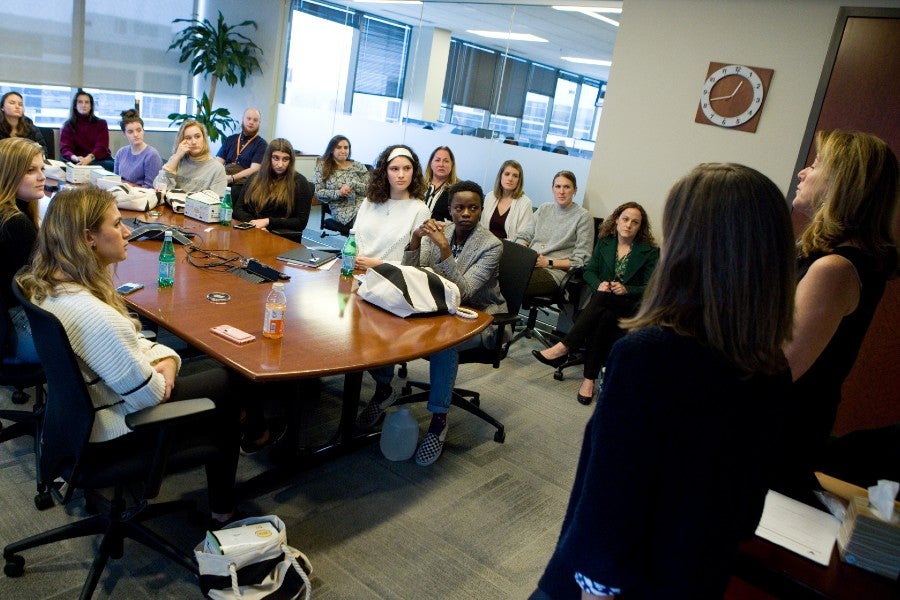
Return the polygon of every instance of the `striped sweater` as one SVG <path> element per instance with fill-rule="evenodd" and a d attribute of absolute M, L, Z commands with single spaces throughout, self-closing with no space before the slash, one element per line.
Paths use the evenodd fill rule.
<path fill-rule="evenodd" d="M 133 322 L 80 286 L 66 283 L 58 288 L 56 297 L 47 297 L 39 305 L 57 317 L 63 325 L 78 361 L 96 411 L 96 416 L 90 438 L 91 443 L 114 439 L 130 432 L 124 420 L 125 415 L 160 403 L 165 393 L 165 381 L 163 375 L 155 371 L 153 365 L 165 358 L 174 358 L 180 370 L 180 358 L 174 350 L 146 339 L 136 330 Z"/>

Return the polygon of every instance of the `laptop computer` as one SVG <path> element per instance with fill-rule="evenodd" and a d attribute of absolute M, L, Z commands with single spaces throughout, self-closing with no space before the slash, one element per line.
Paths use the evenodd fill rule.
<path fill-rule="evenodd" d="M 283 253 L 275 257 L 279 260 L 291 264 L 315 268 L 318 268 L 335 260 L 338 257 L 333 253 L 315 249 L 311 249 L 304 247 L 299 247 Z"/>

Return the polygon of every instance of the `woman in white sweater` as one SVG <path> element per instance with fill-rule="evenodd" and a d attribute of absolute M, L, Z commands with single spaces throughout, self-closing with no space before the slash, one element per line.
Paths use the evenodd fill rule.
<path fill-rule="evenodd" d="M 57 194 L 47 211 L 40 230 L 31 269 L 16 278 L 26 296 L 60 320 L 78 359 L 96 411 L 90 439 L 97 451 L 109 454 L 124 454 L 151 448 L 153 440 L 131 431 L 124 421 L 127 414 L 165 402 L 201 396 L 210 397 L 217 405 L 211 422 L 205 422 L 195 431 L 179 431 L 179 443 L 188 444 L 199 435 L 211 435 L 221 452 L 206 464 L 212 527 L 231 519 L 234 511 L 234 487 L 240 433 L 237 402 L 231 390 L 235 387 L 224 368 L 218 367 L 179 377 L 181 359 L 174 350 L 141 336 L 139 323 L 128 315 L 124 302 L 115 292 L 111 267 L 126 258 L 129 230 L 124 224 L 111 194 L 93 186 L 67 189 Z"/>
<path fill-rule="evenodd" d="M 534 237 L 534 222 L 532 201 L 524 192 L 524 176 L 521 164 L 514 160 L 507 160 L 501 166 L 497 174 L 493 191 L 488 193 L 485 199 L 480 223 L 498 238 L 506 239 L 528 246 Z"/>

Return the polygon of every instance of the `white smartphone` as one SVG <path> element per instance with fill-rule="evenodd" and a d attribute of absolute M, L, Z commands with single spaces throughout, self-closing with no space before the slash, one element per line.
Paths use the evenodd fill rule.
<path fill-rule="evenodd" d="M 121 285 L 116 288 L 117 292 L 123 295 L 127 295 L 143 288 L 144 286 L 143 284 L 131 282 L 129 282 Z"/>
<path fill-rule="evenodd" d="M 227 325 L 220 325 L 210 328 L 211 332 L 237 344 L 243 344 L 251 342 L 255 340 L 256 336 L 234 327 Z"/>

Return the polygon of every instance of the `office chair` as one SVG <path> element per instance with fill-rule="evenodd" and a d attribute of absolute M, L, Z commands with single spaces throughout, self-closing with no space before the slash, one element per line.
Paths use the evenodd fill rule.
<path fill-rule="evenodd" d="M 80 595 L 83 600 L 92 596 L 109 558 L 120 558 L 123 554 L 123 541 L 127 536 L 162 554 L 194 573 L 197 567 L 191 555 L 177 548 L 142 525 L 145 520 L 183 508 L 191 503 L 180 501 L 150 505 L 149 501 L 157 496 L 164 472 L 202 464 L 217 451 L 213 444 L 201 444 L 173 451 L 171 429 L 212 412 L 214 405 L 210 399 L 196 399 L 162 404 L 127 415 L 126 422 L 131 429 L 155 435 L 155 445 L 138 454 L 109 456 L 107 452 L 96 451 L 89 442 L 95 411 L 79 366 L 64 329 L 57 318 L 24 298 L 17 285 L 13 290 L 28 316 L 42 363 L 55 366 L 47 374 L 48 389 L 38 447 L 39 475 L 43 482 L 53 482 L 60 477 L 65 483 L 57 488 L 61 503 L 69 504 L 76 489 L 83 489 L 89 507 L 104 507 L 105 511 L 7 545 L 3 552 L 5 574 L 10 578 L 24 575 L 25 560 L 19 552 L 58 541 L 97 534 L 104 534 Z M 135 505 L 126 505 L 125 490 L 133 491 L 142 485 Z M 114 488 L 113 497 L 106 501 L 95 490 Z"/>
<path fill-rule="evenodd" d="M 34 387 L 34 403 L 31 410 L 14 410 L 6 409 L 0 410 L 0 419 L 13 422 L 13 424 L 5 427 L 0 422 L 0 443 L 27 435 L 34 438 L 36 452 L 38 438 L 37 434 L 44 408 L 44 385 L 46 379 L 40 363 L 26 363 L 14 362 L 10 357 L 2 357 L 0 361 L 0 386 L 14 387 L 11 397 L 14 404 L 24 404 L 30 396 L 23 390 Z M 13 326 L 2 297 L 0 297 L 0 349 L 5 349 Z M 42 510 L 51 506 L 53 501 L 45 485 L 38 478 L 37 491 L 34 501 L 37 509 Z"/>
<path fill-rule="evenodd" d="M 504 240 L 498 276 L 501 293 L 506 301 L 508 312 L 493 314 L 493 324 L 497 325 L 496 342 L 494 348 L 479 347 L 460 351 L 459 364 L 470 363 L 490 364 L 495 368 L 499 368 L 501 361 L 507 356 L 510 343 L 505 341 L 508 327 L 511 335 L 519 318 L 519 312 L 537 255 L 534 250 L 508 240 Z M 502 423 L 480 408 L 480 392 L 454 387 L 452 395 L 452 404 L 482 419 L 496 428 L 494 440 L 499 443 L 505 442 L 505 429 Z M 402 389 L 402 396 L 395 404 L 403 404 L 427 401 L 430 384 L 408 380 Z M 424 390 L 413 394 L 412 387 Z M 401 369 L 401 376 L 405 376 L 405 369 Z"/>
<path fill-rule="evenodd" d="M 56 142 L 53 128 L 48 127 L 37 127 L 44 140 L 47 149 L 46 154 L 46 159 L 56 159 Z"/>
<path fill-rule="evenodd" d="M 320 223 L 321 237 L 325 237 L 329 235 L 338 235 L 349 236 L 350 228 L 351 230 L 356 219 L 351 220 L 349 224 L 343 224 L 334 219 L 330 208 L 328 204 L 320 202 L 321 211 L 320 218 Z"/>
<path fill-rule="evenodd" d="M 585 288 L 583 276 L 583 268 L 577 268 L 568 270 L 559 287 L 553 294 L 541 296 L 526 297 L 523 302 L 523 306 L 529 310 L 525 328 L 517 334 L 510 343 L 517 341 L 523 337 L 538 340 L 547 347 L 553 346 L 562 337 L 555 331 L 548 334 L 537 328 L 537 319 L 539 311 L 548 314 L 554 312 L 560 314 L 567 309 L 571 309 L 572 319 L 576 317 L 582 306 L 585 296 Z M 584 363 L 577 356 L 573 357 L 553 375 L 556 380 L 563 380 L 562 370 L 566 367 Z M 594 217 L 594 236 L 592 248 L 596 247 L 599 230 L 604 218 Z"/>

